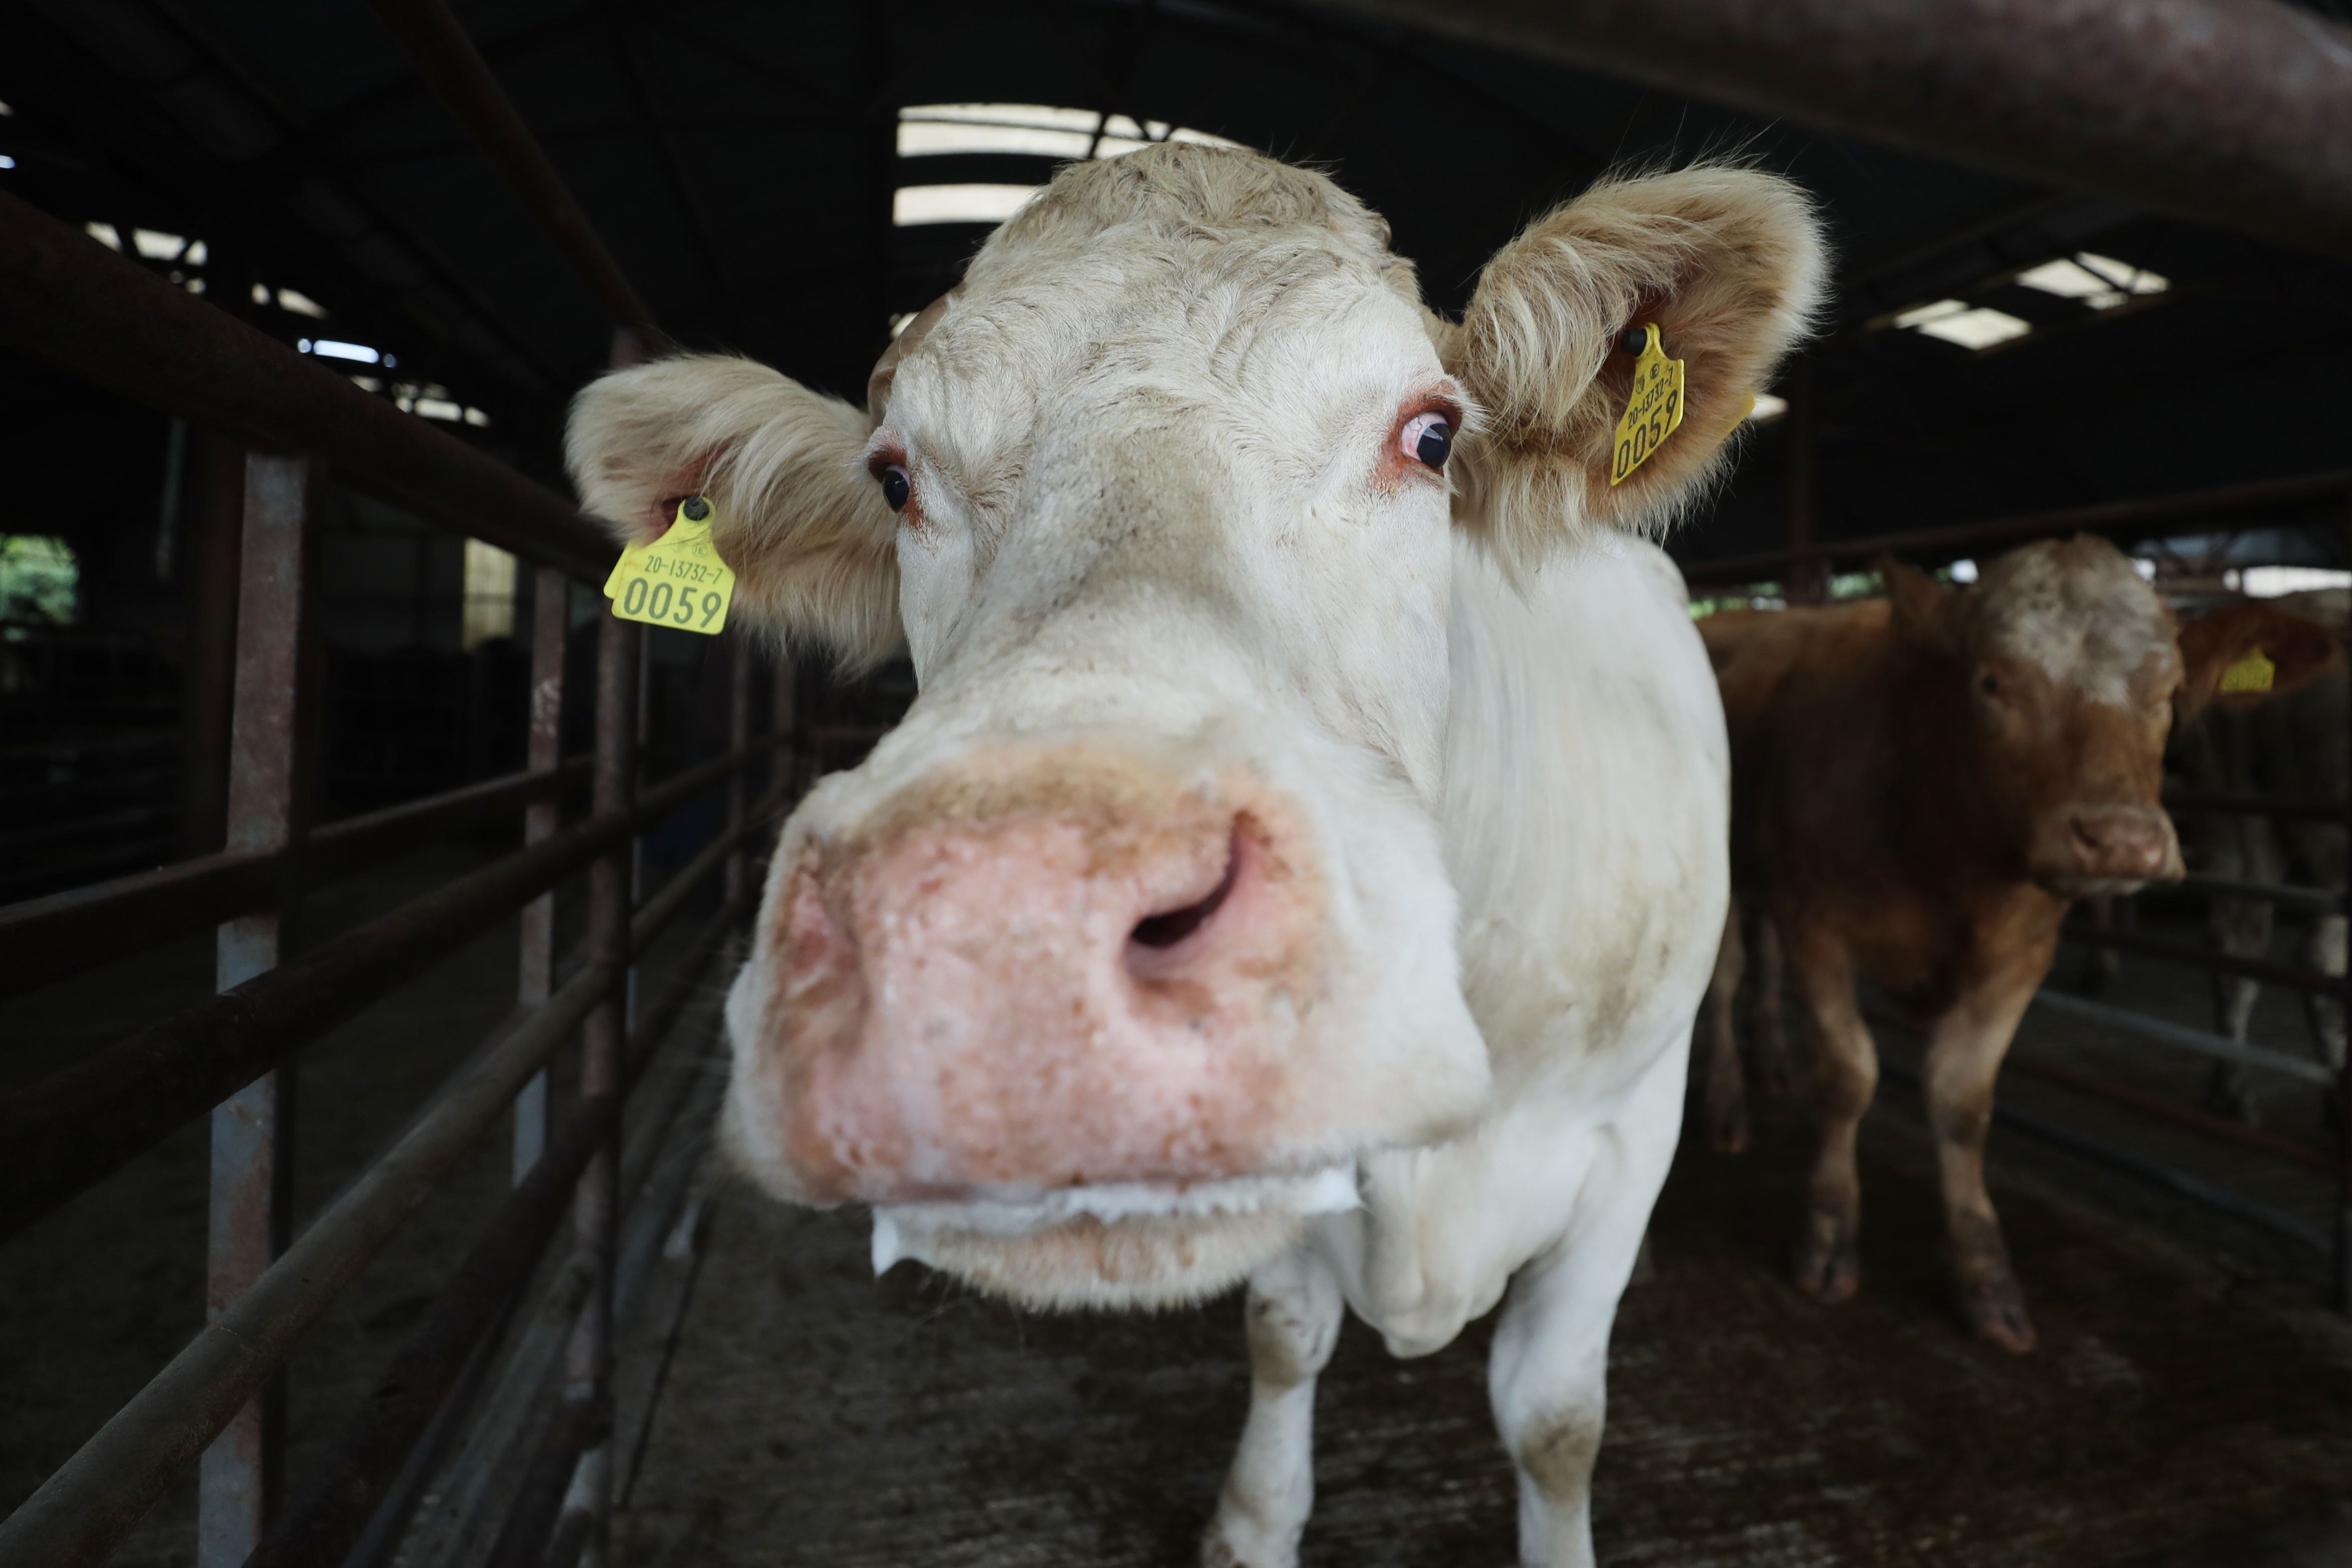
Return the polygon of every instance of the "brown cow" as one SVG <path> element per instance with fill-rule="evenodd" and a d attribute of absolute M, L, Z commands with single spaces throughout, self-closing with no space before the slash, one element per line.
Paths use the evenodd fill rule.
<path fill-rule="evenodd" d="M 2051 964 L 2062 917 L 2074 898 L 2181 876 L 2178 840 L 2158 800 L 2164 744 L 2177 710 L 2187 716 L 2211 698 L 2226 668 L 2259 648 L 2277 664 L 2283 691 L 2324 666 L 2334 647 L 2322 628 L 2262 605 L 2235 606 L 2177 630 L 2172 614 L 2114 546 L 2088 537 L 2032 544 L 1990 565 L 1974 587 L 1948 593 L 1915 568 L 1882 561 L 1887 598 L 1822 609 L 1721 613 L 1699 622 L 1724 695 L 1734 758 L 1734 882 L 1776 927 L 1815 1032 L 1821 1144 L 1797 1273 L 1801 1287 L 1825 1303 L 1849 1298 L 1859 1281 L 1855 1130 L 1877 1084 L 1876 1052 L 1856 1001 L 1856 978 L 1866 975 L 1928 1030 L 1925 1096 L 1937 1143 L 1952 1266 L 1967 1316 L 1981 1334 L 2007 1349 L 2030 1350 L 2035 1338 L 1982 1177 L 1995 1076 L 2020 1018 Z M 1735 989 L 1738 955 L 1735 925 L 1723 957 Z M 1718 1117 L 1733 1094 L 1712 1096 Z"/>

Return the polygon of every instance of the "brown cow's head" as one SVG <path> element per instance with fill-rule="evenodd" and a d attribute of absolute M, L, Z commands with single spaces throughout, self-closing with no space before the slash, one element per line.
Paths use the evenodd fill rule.
<path fill-rule="evenodd" d="M 1981 839 L 2014 855 L 2024 876 L 2063 896 L 2130 891 L 2149 881 L 2177 879 L 2184 873 L 2175 830 L 2159 802 L 2164 744 L 2173 724 L 2212 700 L 2226 668 L 2259 650 L 2276 664 L 2275 691 L 2301 685 L 2335 655 L 2334 639 L 2315 624 L 2261 604 L 2234 605 L 2178 629 L 2172 613 L 2121 552 L 2101 538 L 2032 543 L 1990 564 L 1975 585 L 1948 593 L 1915 568 L 1883 560 L 1895 627 L 1928 654 L 1937 685 L 1918 716 L 1934 730 L 1927 742 L 1958 785 L 1962 810 Z"/>
<path fill-rule="evenodd" d="M 1456 967 L 1456 902 L 1438 835 L 1455 552 L 1476 548 L 1528 566 L 1584 531 L 1658 526 L 1716 468 L 1722 441 L 1819 298 L 1822 250 L 1802 195 L 1770 174 L 1713 167 L 1604 184 L 1541 220 L 1494 261 L 1461 324 L 1432 317 L 1381 220 L 1324 176 L 1243 152 L 1171 144 L 1068 169 L 982 247 L 960 287 L 910 327 L 856 410 L 742 360 L 684 357 L 615 373 L 583 392 L 569 434 L 572 468 L 592 509 L 642 535 L 682 492 L 711 493 L 743 613 L 868 659 L 905 643 L 921 687 L 908 717 L 857 769 L 826 779 L 792 818 L 776 853 L 754 949 L 729 1004 L 735 1065 L 724 1125 L 738 1164 L 780 1198 L 876 1205 L 877 1257 L 903 1249 L 1032 1302 L 1157 1302 L 1218 1290 L 1290 1242 L 1306 1215 L 1351 1206 L 1359 1155 L 1449 1136 L 1482 1112 L 1492 1072 Z M 1620 486 L 1607 483 L 1612 426 L 1628 394 L 1627 326 L 1652 320 L 1689 371 L 1685 428 Z"/>

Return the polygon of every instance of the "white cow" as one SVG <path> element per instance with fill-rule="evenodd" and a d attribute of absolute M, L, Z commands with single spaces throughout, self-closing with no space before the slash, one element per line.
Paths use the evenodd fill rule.
<path fill-rule="evenodd" d="M 1689 1034 L 1727 904 L 1727 749 L 1715 683 L 1668 560 L 1642 541 L 1717 470 L 1719 447 L 1816 306 L 1824 261 L 1808 202 L 1773 175 L 1719 166 L 1607 183 L 1541 219 L 1489 263 L 1463 323 L 1432 315 L 1381 221 L 1322 175 L 1238 152 L 1173 144 L 1067 169 L 982 246 L 960 287 L 904 334 L 857 410 L 742 360 L 686 356 L 608 375 L 579 398 L 568 453 L 587 506 L 643 538 L 686 494 L 710 494 L 747 610 L 859 660 L 909 650 L 921 695 L 866 764 L 822 782 L 789 821 L 773 862 L 753 956 L 732 989 L 727 1137 L 740 1167 L 786 1202 L 874 1205 L 877 1265 L 912 1256 L 1025 1304 L 1129 1307 L 1193 1301 L 1247 1279 L 1252 1412 L 1202 1551 L 1211 1564 L 1290 1564 L 1310 1509 L 1312 1391 L 1348 1303 L 1404 1357 L 1435 1352 L 1509 1292 L 1489 1378 L 1499 1428 L 1518 1467 L 1523 1562 L 1590 1563 L 1589 1495 L 1611 1322 L 1677 1136 Z M 1612 438 L 1633 371 L 1625 329 L 1653 321 L 1688 373 L 1683 427 L 1620 486 L 1607 483 Z"/>

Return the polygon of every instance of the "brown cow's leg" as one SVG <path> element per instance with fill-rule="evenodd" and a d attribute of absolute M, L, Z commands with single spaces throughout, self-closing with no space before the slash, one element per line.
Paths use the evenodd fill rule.
<path fill-rule="evenodd" d="M 1992 1113 L 1994 1080 L 2042 970 L 2039 966 L 2022 984 L 2010 983 L 1966 997 L 1932 1029 L 1924 1068 L 1928 1117 L 1937 1140 L 1940 1181 L 1946 1209 L 1949 1258 L 1964 1313 L 1979 1336 L 2014 1353 L 2032 1350 L 2036 1338 L 1984 1180 L 1983 1149 Z"/>
<path fill-rule="evenodd" d="M 1843 954 L 1809 952 L 1800 936 L 1793 944 L 1800 986 L 1813 1019 L 1818 1047 L 1814 1073 L 1822 1143 L 1811 1183 L 1810 1211 L 1795 1271 L 1800 1288 L 1823 1303 L 1842 1301 L 1854 1294 L 1859 1283 L 1858 1239 L 1861 1206 L 1854 1145 L 1859 1124 L 1874 1093 L 1879 1071 L 1874 1043 L 1856 1005 L 1852 969 Z"/>
<path fill-rule="evenodd" d="M 1751 1016 L 1753 1050 L 1763 1091 L 1770 1099 L 1784 1099 L 1794 1092 L 1796 1076 L 1785 1011 L 1783 981 L 1786 963 L 1778 926 L 1768 913 L 1759 913 L 1756 929 L 1754 1003 Z"/>
<path fill-rule="evenodd" d="M 1714 973 L 1708 988 L 1709 1050 L 1702 1087 L 1703 1116 L 1709 1145 L 1719 1153 L 1738 1154 L 1748 1147 L 1749 1131 L 1743 1072 L 1735 1031 L 1736 1005 L 1744 967 L 1739 910 L 1736 900 L 1727 910 Z"/>

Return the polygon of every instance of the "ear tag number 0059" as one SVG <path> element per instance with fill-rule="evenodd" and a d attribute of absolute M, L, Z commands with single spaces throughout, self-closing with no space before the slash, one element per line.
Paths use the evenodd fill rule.
<path fill-rule="evenodd" d="M 2258 648 L 2223 670 L 2219 689 L 2222 694 L 2270 692 L 2274 683 L 2276 667 Z"/>
<path fill-rule="evenodd" d="M 1629 402 L 1616 427 L 1612 456 L 1610 483 L 1613 488 L 1638 469 L 1681 424 L 1685 410 L 1685 361 L 1666 359 L 1657 324 L 1646 324 L 1646 341 L 1637 359 Z"/>
<path fill-rule="evenodd" d="M 693 497 L 683 499 L 670 527 L 657 540 L 626 547 L 604 587 L 619 619 L 713 635 L 723 631 L 735 584 L 735 574 L 719 557 L 709 538 L 714 510 L 706 497 Z"/>

